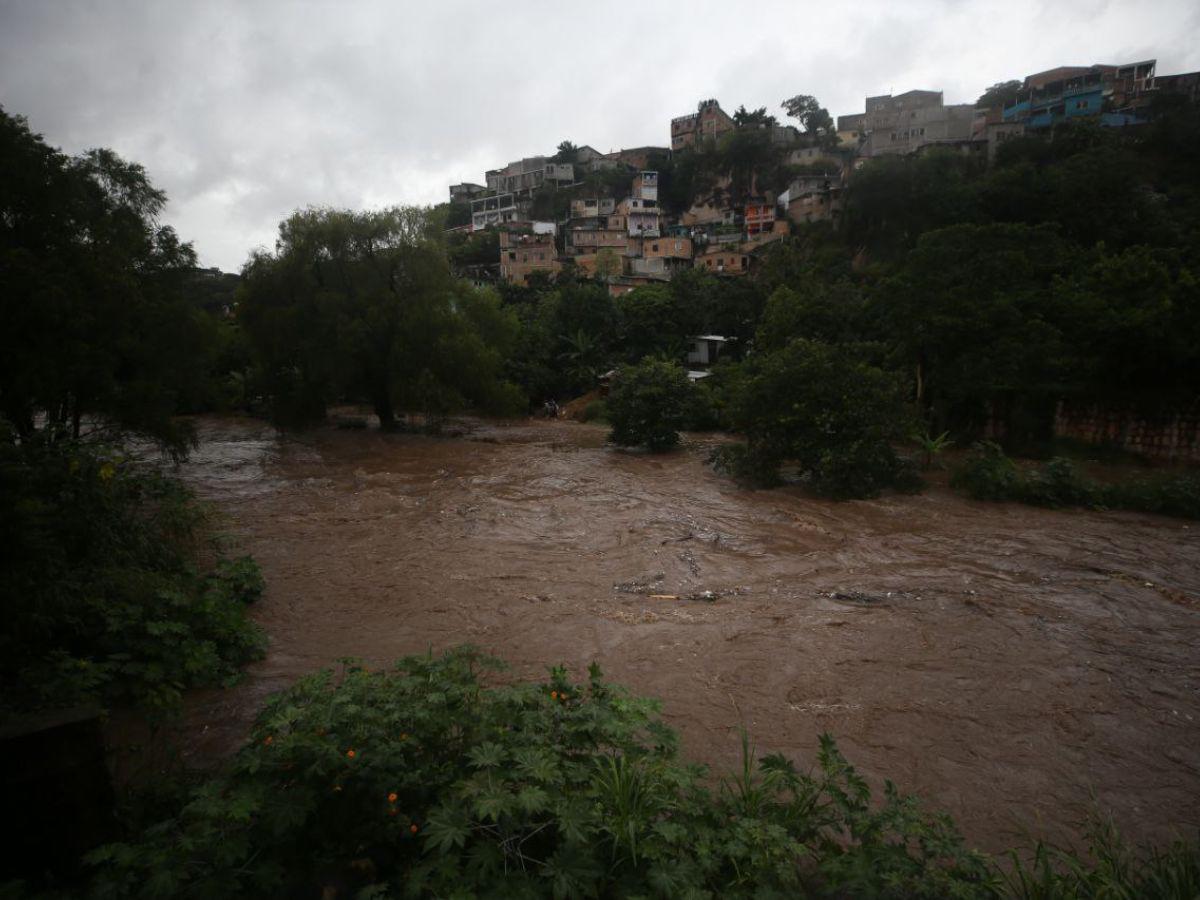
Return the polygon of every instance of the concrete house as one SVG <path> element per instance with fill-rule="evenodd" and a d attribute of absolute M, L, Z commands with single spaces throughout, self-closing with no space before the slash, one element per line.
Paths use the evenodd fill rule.
<path fill-rule="evenodd" d="M 554 234 L 521 233 L 503 228 L 499 233 L 500 255 L 500 277 L 511 284 L 527 285 L 529 276 L 540 271 L 555 276 L 561 269 L 561 264 L 558 260 Z"/>
<path fill-rule="evenodd" d="M 895 96 L 885 95 L 865 98 L 865 113 L 839 117 L 837 130 L 856 132 L 861 135 L 859 153 L 863 158 L 913 153 L 927 144 L 971 139 L 975 110 L 972 104 L 945 105 L 941 91 L 912 90 Z"/>
<path fill-rule="evenodd" d="M 687 147 L 694 146 L 705 140 L 715 140 L 723 134 L 735 130 L 736 126 L 732 118 L 722 110 L 718 101 L 713 98 L 699 102 L 696 113 L 674 118 L 670 123 L 672 151 L 677 151 Z"/>

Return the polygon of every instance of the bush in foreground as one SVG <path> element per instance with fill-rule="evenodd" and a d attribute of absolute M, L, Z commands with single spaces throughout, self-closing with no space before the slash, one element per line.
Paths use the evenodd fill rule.
<path fill-rule="evenodd" d="M 261 594 L 262 580 L 252 559 L 221 560 L 207 540 L 203 513 L 181 482 L 130 460 L 118 450 L 42 441 L 35 437 L 21 444 L 0 439 L 0 589 L 6 613 L 0 631 L 0 674 L 4 687 L 1 713 L 93 702 L 108 704 L 132 702 L 153 715 L 174 712 L 184 689 L 224 683 L 236 678 L 242 664 L 262 654 L 263 635 L 248 619 L 246 606 Z"/>
<path fill-rule="evenodd" d="M 610 438 L 615 444 L 626 446 L 645 446 L 653 452 L 669 450 L 679 443 L 679 433 L 694 417 L 695 391 L 683 369 L 674 363 L 646 357 L 636 365 L 621 367 L 606 401 L 606 412 L 612 427 Z"/>
<path fill-rule="evenodd" d="M 677 758 L 675 734 L 656 718 L 656 705 L 606 683 L 593 665 L 586 683 L 573 683 L 560 668 L 544 683 L 485 689 L 479 675 L 496 664 L 467 647 L 443 655 L 405 658 L 388 671 L 372 672 L 354 664 L 310 676 L 271 700 L 230 769 L 196 788 L 180 812 L 126 843 L 108 845 L 92 853 L 95 895 L 106 897 L 382 896 L 527 897 L 1040 897 L 1192 897 L 1200 878 L 1200 856 L 1195 845 L 1179 843 L 1147 857 L 1134 855 L 1108 827 L 1093 835 L 1092 864 L 1044 845 L 1004 866 L 967 849 L 948 817 L 928 814 L 888 783 L 880 803 L 827 735 L 822 737 L 816 768 L 805 774 L 780 755 L 755 760 L 744 737 L 743 767 L 710 790 L 704 771 Z"/>
<path fill-rule="evenodd" d="M 881 805 L 828 737 L 822 739 L 818 770 L 806 775 L 781 756 L 750 760 L 714 792 L 703 785 L 702 770 L 677 759 L 675 735 L 655 718 L 655 705 L 604 682 L 594 666 L 586 683 L 574 683 L 558 668 L 546 683 L 484 689 L 478 674 L 492 663 L 471 649 L 459 649 L 439 658 L 406 658 L 389 671 L 371 672 L 357 666 L 310 676 L 271 701 L 230 770 L 197 789 L 178 816 L 149 828 L 136 842 L 106 846 L 92 855 L 101 896 L 275 896 L 290 892 L 316 895 L 331 884 L 359 896 L 794 896 L 807 894 L 924 897 L 985 895 L 997 882 L 985 859 L 967 850 L 947 818 L 928 815 L 889 785 Z"/>

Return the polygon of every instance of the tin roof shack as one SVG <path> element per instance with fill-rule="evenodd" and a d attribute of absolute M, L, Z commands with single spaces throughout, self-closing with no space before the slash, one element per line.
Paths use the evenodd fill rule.
<path fill-rule="evenodd" d="M 688 368 L 706 368 L 716 365 L 725 346 L 732 338 L 719 335 L 695 335 L 688 338 Z"/>
<path fill-rule="evenodd" d="M 499 233 L 500 253 L 500 278 L 512 284 L 527 286 L 529 276 L 535 272 L 541 271 L 553 276 L 561 270 L 553 233 L 537 233 L 504 229 Z"/>

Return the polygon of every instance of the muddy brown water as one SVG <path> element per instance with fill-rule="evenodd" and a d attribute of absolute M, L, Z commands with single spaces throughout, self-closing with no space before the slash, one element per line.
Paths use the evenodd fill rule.
<path fill-rule="evenodd" d="M 566 422 L 463 423 L 464 436 L 444 438 L 329 430 L 284 438 L 260 422 L 210 419 L 200 423 L 202 444 L 182 473 L 222 513 L 236 548 L 257 557 L 269 586 L 254 614 L 270 635 L 269 654 L 232 690 L 197 693 L 189 700 L 187 752 L 195 762 L 215 761 L 236 749 L 268 694 L 346 655 L 380 665 L 402 655 L 472 642 L 509 661 L 516 677 L 538 678 L 550 664 L 566 663 L 578 677 L 596 660 L 609 678 L 662 701 L 665 720 L 680 731 L 686 755 L 724 770 L 737 764 L 743 725 L 760 753 L 782 752 L 810 765 L 820 732 L 832 733 L 848 756 L 877 786 L 885 776 L 956 818 L 972 844 L 995 852 L 1032 834 L 1071 841 L 1096 801 L 1137 841 L 1159 841 L 1200 827 L 1200 525 L 1145 515 L 1049 510 L 969 502 L 936 485 L 923 495 L 841 503 L 812 499 L 795 488 L 747 492 L 712 472 L 705 464 L 707 438 L 693 435 L 677 453 L 654 457 L 606 448 L 603 428 Z"/>

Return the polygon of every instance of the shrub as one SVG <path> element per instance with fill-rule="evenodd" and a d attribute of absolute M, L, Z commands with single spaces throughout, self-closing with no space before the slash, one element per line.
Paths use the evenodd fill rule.
<path fill-rule="evenodd" d="M 1124 509 L 1190 518 L 1200 518 L 1200 473 L 1170 473 L 1101 485 L 1082 474 L 1071 460 L 1060 457 L 1053 458 L 1043 467 L 1024 472 L 995 443 L 983 442 L 975 445 L 972 451 L 952 476 L 950 485 L 976 499 L 1000 501 L 1011 500 L 1049 507 L 1080 506 L 1090 508 Z"/>
<path fill-rule="evenodd" d="M 636 365 L 621 367 L 608 396 L 607 409 L 612 428 L 609 440 L 624 446 L 645 446 L 656 453 L 673 448 L 679 442 L 679 433 L 690 421 L 694 404 L 694 391 L 682 367 L 659 359 L 646 358 Z"/>
<path fill-rule="evenodd" d="M 5 618 L 0 633 L 0 666 L 6 711 L 89 702 L 132 702 L 155 714 L 176 710 L 182 691 L 193 686 L 223 684 L 236 677 L 242 664 L 262 654 L 263 636 L 247 617 L 246 606 L 261 594 L 262 578 L 250 558 L 200 565 L 214 550 L 207 544 L 205 515 L 182 484 L 148 466 L 135 463 L 118 450 L 45 443 L 36 438 L 21 445 L 0 441 L 0 541 L 6 554 L 0 569 L 0 591 L 5 599 Z"/>
<path fill-rule="evenodd" d="M 581 416 L 581 420 L 585 422 L 606 422 L 608 418 L 607 404 L 602 400 L 595 400 L 588 404 L 584 409 Z"/>
<path fill-rule="evenodd" d="M 788 461 L 795 461 L 817 491 L 841 498 L 874 496 L 897 483 L 905 470 L 891 443 L 906 433 L 907 412 L 897 380 L 890 374 L 857 359 L 851 349 L 804 340 L 794 340 L 782 349 L 749 357 L 736 377 L 729 378 L 727 416 L 731 427 L 747 436 L 747 452 L 736 461 L 763 483 L 778 477 L 779 466 Z"/>
<path fill-rule="evenodd" d="M 1072 461 L 1062 457 L 1054 457 L 1043 467 L 1028 473 L 1020 480 L 1018 494 L 1020 500 L 1035 505 L 1053 507 L 1077 506 L 1094 507 L 1097 503 L 1098 491 L 1095 485 L 1080 473 Z"/>
<path fill-rule="evenodd" d="M 1017 467 L 998 444 L 990 441 L 984 441 L 975 444 L 963 462 L 951 475 L 951 486 L 965 493 L 973 499 L 999 501 L 1017 499 L 1021 474 Z"/>
<path fill-rule="evenodd" d="M 1121 508 L 1187 518 L 1200 519 L 1200 473 L 1178 473 L 1139 478 L 1103 487 L 1099 492 L 1102 504 L 1112 508 Z"/>
<path fill-rule="evenodd" d="M 229 771 L 198 787 L 176 816 L 152 826 L 133 842 L 110 845 L 92 854 L 99 896 L 243 896 L 316 895 L 331 883 L 366 896 L 850 896 L 905 897 L 988 896 L 997 879 L 982 856 L 967 851 L 949 819 L 927 814 L 888 784 L 881 806 L 829 737 L 823 737 L 815 774 L 803 774 L 779 755 L 755 761 L 746 742 L 742 768 L 713 791 L 705 786 L 702 770 L 677 759 L 675 735 L 655 717 L 656 706 L 605 682 L 594 665 L 585 684 L 574 683 L 558 668 L 542 683 L 485 689 L 478 675 L 494 663 L 467 647 L 437 657 L 408 657 L 389 671 L 370 672 L 353 664 L 306 678 L 271 701 Z"/>

